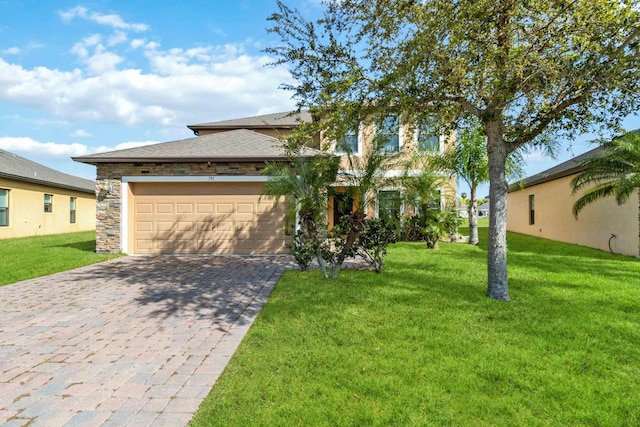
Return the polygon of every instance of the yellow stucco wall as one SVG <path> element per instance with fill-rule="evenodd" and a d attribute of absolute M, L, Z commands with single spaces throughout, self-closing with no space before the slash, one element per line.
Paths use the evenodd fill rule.
<path fill-rule="evenodd" d="M 604 199 L 587 206 L 581 212 L 577 221 L 572 213 L 572 205 L 579 196 L 571 194 L 570 182 L 574 175 L 508 193 L 507 229 L 511 231 L 601 249 L 609 252 L 608 242 L 613 233 L 616 237 L 611 240 L 611 247 L 614 253 L 640 257 L 639 218 L 639 200 L 636 192 L 623 206 L 618 206 L 613 198 Z M 529 225 L 529 195 L 535 195 L 535 224 Z"/>
<path fill-rule="evenodd" d="M 0 189 L 9 189 L 9 226 L 0 226 L 0 239 L 91 230 L 95 229 L 96 219 L 96 204 L 94 195 L 82 192 L 25 182 L 0 178 Z M 53 208 L 51 213 L 44 213 L 44 194 L 53 194 Z M 76 223 L 70 224 L 70 197 L 76 197 Z"/>

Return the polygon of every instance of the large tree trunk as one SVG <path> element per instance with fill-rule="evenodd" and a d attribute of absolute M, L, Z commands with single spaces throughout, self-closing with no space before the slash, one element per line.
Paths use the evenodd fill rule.
<path fill-rule="evenodd" d="M 507 148 L 504 142 L 501 123 L 496 120 L 485 123 L 488 140 L 488 153 L 490 188 L 489 238 L 488 243 L 488 282 L 487 297 L 499 300 L 510 300 L 508 289 L 507 256 L 506 224 L 508 187 L 506 178 L 505 167 L 507 152 Z"/>
<path fill-rule="evenodd" d="M 469 244 L 478 245 L 479 241 L 478 234 L 478 214 L 476 195 L 476 187 L 471 185 L 470 190 L 470 195 L 468 209 L 469 233 Z"/>

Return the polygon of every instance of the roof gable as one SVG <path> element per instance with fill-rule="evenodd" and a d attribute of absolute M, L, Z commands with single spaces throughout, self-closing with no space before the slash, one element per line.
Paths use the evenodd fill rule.
<path fill-rule="evenodd" d="M 95 182 L 93 181 L 66 174 L 47 167 L 4 150 L 0 150 L 0 177 L 39 184 L 79 191 L 89 193 L 95 193 Z"/>
<path fill-rule="evenodd" d="M 281 141 L 276 138 L 245 129 L 239 129 L 230 131 L 210 134 L 191 138 L 103 153 L 74 157 L 75 161 L 92 164 L 99 163 L 148 162 L 168 162 L 229 161 L 240 162 L 278 160 L 284 160 L 288 158 Z M 300 155 L 310 157 L 326 154 L 318 150 L 307 148 Z"/>

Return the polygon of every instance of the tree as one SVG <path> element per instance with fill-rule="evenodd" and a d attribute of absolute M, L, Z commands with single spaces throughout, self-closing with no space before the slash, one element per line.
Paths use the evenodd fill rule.
<path fill-rule="evenodd" d="M 636 0 L 582 0 L 565 1 L 547 0 L 399 0 L 343 0 L 326 2 L 323 18 L 313 21 L 278 1 L 278 11 L 269 18 L 274 23 L 270 31 L 278 35 L 282 43 L 268 48 L 267 52 L 277 55 L 276 64 L 288 64 L 295 83 L 283 87 L 293 91 L 299 107 L 307 107 L 329 127 L 345 114 L 356 112 L 362 117 L 382 112 L 397 114 L 409 121 L 423 122 L 432 118 L 444 126 L 453 126 L 460 118 L 477 117 L 486 131 L 490 187 L 490 205 L 488 256 L 488 297 L 509 301 L 507 265 L 506 220 L 507 199 L 506 160 L 509 153 L 527 144 L 536 145 L 544 131 L 557 136 L 571 136 L 591 129 L 597 122 L 616 127 L 625 116 L 637 109 L 640 74 L 639 14 Z"/>
<path fill-rule="evenodd" d="M 263 195 L 285 198 L 285 211 L 289 222 L 296 221 L 296 226 L 301 225 L 301 232 L 295 234 L 298 240 L 293 244 L 309 248 L 316 258 L 325 276 L 327 275 L 321 249 L 322 239 L 327 236 L 322 232 L 326 229 L 326 201 L 333 184 L 336 180 L 339 168 L 338 159 L 332 156 L 308 158 L 291 155 L 291 163 L 268 162 L 262 174 L 272 177 L 264 184 Z"/>
<path fill-rule="evenodd" d="M 476 194 L 478 186 L 489 181 L 489 172 L 486 137 L 482 125 L 476 121 L 461 131 L 455 145 L 450 147 L 442 155 L 433 157 L 431 164 L 437 168 L 448 172 L 467 183 L 470 191 L 467 206 L 469 226 L 469 244 L 478 245 L 479 241 L 478 234 L 478 202 Z M 524 176 L 523 159 L 520 151 L 512 151 L 508 156 L 505 166 L 507 178 L 517 178 Z M 552 147 L 552 142 L 546 142 L 546 147 Z"/>
<path fill-rule="evenodd" d="M 586 192 L 574 203 L 573 214 L 577 218 L 581 210 L 589 204 L 606 197 L 614 197 L 619 205 L 625 203 L 633 192 L 640 190 L 640 135 L 631 131 L 621 137 L 599 142 L 602 149 L 593 156 L 586 159 L 582 164 L 584 170 L 571 180 L 573 193 L 588 188 Z"/>

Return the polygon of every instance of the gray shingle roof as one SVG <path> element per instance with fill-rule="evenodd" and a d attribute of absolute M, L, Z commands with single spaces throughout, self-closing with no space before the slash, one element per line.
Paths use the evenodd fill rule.
<path fill-rule="evenodd" d="M 53 187 L 69 189 L 89 193 L 95 193 L 95 182 L 93 181 L 66 174 L 44 166 L 32 161 L 4 150 L 0 150 L 0 177 L 17 180 L 52 186 Z"/>
<path fill-rule="evenodd" d="M 74 157 L 75 161 L 92 164 L 99 163 L 146 162 L 170 162 L 229 161 L 240 162 L 274 160 L 286 160 L 287 156 L 280 140 L 276 138 L 245 129 L 239 129 L 231 131 L 209 134 L 192 138 L 103 153 Z M 318 150 L 307 148 L 300 154 L 309 157 L 326 154 Z"/>
<path fill-rule="evenodd" d="M 583 169 L 582 162 L 587 159 L 596 156 L 603 151 L 601 147 L 597 147 L 593 149 L 555 166 L 539 173 L 528 177 L 523 180 L 511 185 L 509 191 L 514 191 L 536 185 L 556 179 L 568 176 L 582 171 Z"/>
<path fill-rule="evenodd" d="M 508 191 L 515 191 L 520 189 L 529 187 L 556 179 L 564 177 L 581 172 L 584 168 L 582 164 L 587 159 L 601 155 L 603 148 L 599 146 L 560 164 L 539 173 L 528 177 L 511 185 Z M 640 135 L 640 129 L 629 131 Z M 613 138 L 616 139 L 621 137 L 624 135 L 620 135 Z"/>
<path fill-rule="evenodd" d="M 291 128 L 299 126 L 303 122 L 311 122 L 311 113 L 307 110 L 302 110 L 298 112 L 284 112 L 243 118 L 205 123 L 190 125 L 187 127 L 195 131 L 201 129 L 234 129 L 243 128 L 248 129 L 267 128 L 271 129 L 276 128 Z"/>

